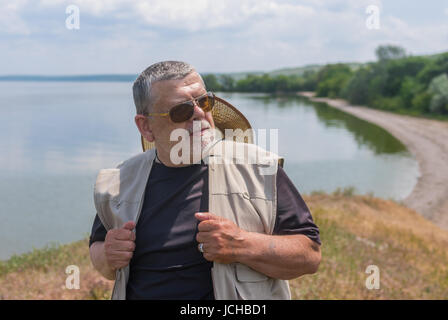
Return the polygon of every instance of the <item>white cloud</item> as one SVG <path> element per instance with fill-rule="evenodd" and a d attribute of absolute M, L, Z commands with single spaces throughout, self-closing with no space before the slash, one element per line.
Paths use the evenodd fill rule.
<path fill-rule="evenodd" d="M 368 40 L 365 46 L 370 48 L 372 52 L 377 45 L 384 44 L 394 44 L 399 45 L 405 48 L 407 52 L 415 55 L 424 54 L 429 54 L 446 50 L 446 46 L 442 45 L 448 41 L 448 22 L 444 24 L 417 26 L 415 24 L 409 23 L 395 16 L 383 17 L 381 21 L 381 28 L 377 30 L 365 32 L 366 40 Z"/>
<path fill-rule="evenodd" d="M 94 0 L 96 1 L 88 0 L 74 0 L 70 1 L 64 0 L 40 0 L 39 6 L 44 7 L 62 7 L 64 8 L 69 5 L 75 5 L 79 7 L 84 12 L 96 16 L 102 16 L 106 14 L 115 13 L 119 10 L 126 10 L 126 8 L 132 6 L 132 3 L 129 4 L 129 1 L 121 0 Z"/>
<path fill-rule="evenodd" d="M 171 29 L 178 29 L 192 31 L 202 31 L 222 27 L 231 27 L 237 25 L 242 25 L 248 21 L 260 17 L 279 16 L 286 12 L 298 14 L 313 13 L 313 8 L 300 5 L 283 4 L 270 0 L 229 0 L 220 2 L 207 0 L 175 1 L 156 0 L 152 1 L 138 1 L 133 9 L 139 17 L 149 25 L 164 27 Z"/>
<path fill-rule="evenodd" d="M 311 5 L 306 6 L 285 1 L 263 0 L 229 0 L 225 1 L 203 0 L 192 0 L 188 1 L 180 0 L 140 0 L 131 2 L 123 0 L 73 0 L 69 2 L 80 7 L 81 15 L 86 13 L 98 17 L 121 17 L 125 16 L 136 18 L 147 25 L 161 27 L 191 31 L 205 30 L 212 28 L 231 26 L 245 23 L 248 19 L 267 16 L 280 16 L 286 13 L 300 15 L 315 12 Z M 62 7 L 68 4 L 65 0 L 40 0 L 39 5 L 43 7 Z"/>
<path fill-rule="evenodd" d="M 20 17 L 20 12 L 27 4 L 27 0 L 18 0 L 13 2 L 11 1 L 4 1 L 0 2 L 0 33 L 10 34 L 17 35 L 26 35 L 30 34 L 29 28 L 25 21 Z"/>

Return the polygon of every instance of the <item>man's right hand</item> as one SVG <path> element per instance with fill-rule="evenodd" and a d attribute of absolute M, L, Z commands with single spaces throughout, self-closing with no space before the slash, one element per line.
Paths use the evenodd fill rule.
<path fill-rule="evenodd" d="M 112 229 L 107 232 L 104 243 L 104 250 L 106 259 L 108 266 L 114 270 L 122 268 L 127 266 L 132 258 L 135 247 L 135 233 L 132 231 L 135 227 L 135 223 L 132 221 L 128 221 L 122 228 L 118 229 Z"/>

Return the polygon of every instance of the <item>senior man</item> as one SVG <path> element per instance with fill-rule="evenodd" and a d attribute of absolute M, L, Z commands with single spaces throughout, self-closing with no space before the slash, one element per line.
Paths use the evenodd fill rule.
<path fill-rule="evenodd" d="M 319 232 L 305 203 L 291 181 L 277 162 L 275 155 L 266 152 L 265 160 L 274 164 L 275 172 L 259 170 L 267 167 L 255 156 L 261 149 L 251 144 L 218 139 L 212 113 L 217 97 L 207 91 L 201 77 L 192 66 L 183 62 L 165 61 L 154 64 L 141 73 L 133 85 L 134 100 L 137 111 L 135 121 L 142 137 L 155 147 L 124 162 L 114 169 L 100 170 L 95 187 L 95 204 L 97 211 L 89 243 L 91 259 L 94 266 L 105 278 L 116 280 L 111 299 L 290 299 L 288 280 L 317 271 L 321 258 Z M 177 129 L 184 130 L 191 139 L 189 147 L 173 153 L 178 141 L 172 141 L 172 132 Z M 232 149 L 234 145 L 243 146 L 250 161 L 237 162 L 234 154 L 228 155 L 222 151 Z M 200 158 L 194 162 L 193 141 L 199 141 Z M 178 161 L 179 154 L 190 161 Z"/>

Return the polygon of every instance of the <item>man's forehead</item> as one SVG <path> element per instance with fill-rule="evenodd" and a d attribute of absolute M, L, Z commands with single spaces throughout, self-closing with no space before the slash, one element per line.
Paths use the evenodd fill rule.
<path fill-rule="evenodd" d="M 202 93 L 205 89 L 204 85 L 200 77 L 197 73 L 195 74 L 191 74 L 186 77 L 182 79 L 172 80 L 164 80 L 154 83 L 153 88 L 156 93 L 157 100 L 164 100 L 177 101 L 181 102 L 191 98 L 191 97 Z"/>

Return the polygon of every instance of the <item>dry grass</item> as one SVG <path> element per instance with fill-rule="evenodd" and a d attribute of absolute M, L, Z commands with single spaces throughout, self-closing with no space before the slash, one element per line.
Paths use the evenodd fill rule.
<path fill-rule="evenodd" d="M 395 202 L 375 198 L 371 196 L 356 196 L 350 191 L 342 191 L 328 195 L 320 192 L 304 197 L 321 232 L 323 258 L 318 273 L 290 281 L 291 290 L 294 299 L 448 299 L 448 232 L 440 229 L 413 211 Z M 67 245 L 52 247 L 15 257 L 5 262 L 0 262 L 0 299 L 109 299 L 113 282 L 104 279 L 93 268 L 90 262 L 87 239 Z M 65 268 L 69 265 L 77 265 L 80 269 L 80 290 L 70 290 L 65 288 L 66 275 Z M 380 290 L 368 290 L 364 284 L 368 276 L 365 272 L 368 265 L 377 265 L 380 271 Z"/>
<path fill-rule="evenodd" d="M 113 287 L 113 281 L 105 280 L 93 267 L 90 261 L 88 247 L 88 240 L 86 239 L 66 245 L 61 246 L 53 245 L 47 248 L 34 251 L 30 253 L 13 257 L 8 261 L 0 263 L 0 299 L 110 299 L 110 294 Z M 66 280 L 69 275 L 65 273 L 68 265 L 75 265 L 79 267 L 80 285 L 80 289 L 66 289 Z"/>
<path fill-rule="evenodd" d="M 374 198 L 370 196 L 355 196 L 340 193 L 331 195 L 315 194 L 305 198 L 321 231 L 323 258 L 318 273 L 304 276 L 290 282 L 294 299 L 448 299 L 448 232 L 439 228 L 416 213 L 395 202 Z M 367 290 L 365 283 L 369 274 L 365 273 L 368 265 L 377 265 L 380 271 L 380 290 Z"/>

